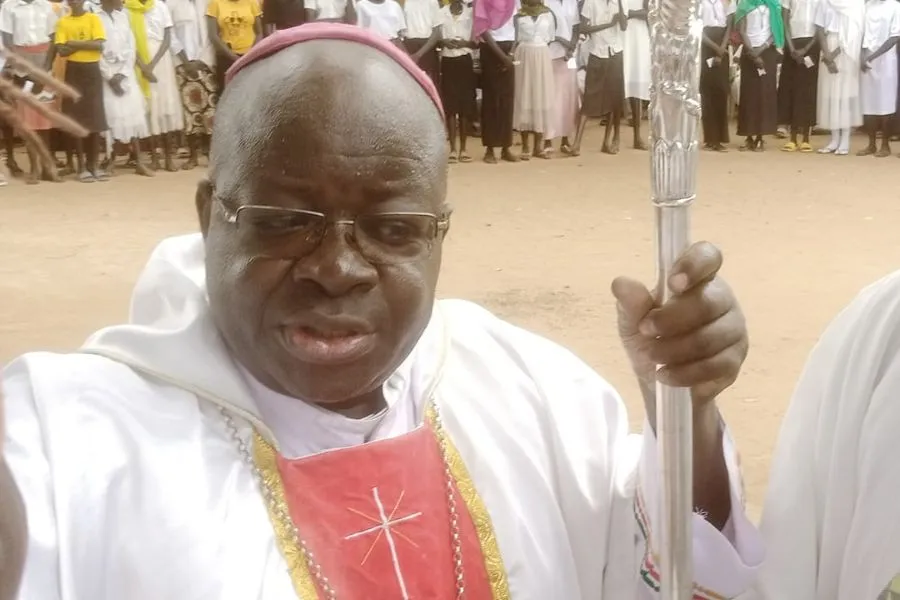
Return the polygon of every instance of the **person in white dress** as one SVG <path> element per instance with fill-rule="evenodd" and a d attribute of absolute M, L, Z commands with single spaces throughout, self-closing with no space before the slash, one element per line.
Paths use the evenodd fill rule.
<path fill-rule="evenodd" d="M 139 141 L 149 136 L 146 99 L 141 92 L 136 75 L 136 46 L 127 14 L 123 10 L 122 0 L 104 0 L 98 15 L 103 23 L 107 38 L 103 48 L 100 64 L 100 70 L 105 83 L 103 92 L 104 108 L 109 129 L 107 133 L 109 161 L 106 171 L 111 176 L 115 168 L 115 143 L 129 145 L 135 161 L 135 171 L 138 175 L 149 176 L 153 174 L 143 162 Z"/>
<path fill-rule="evenodd" d="M 896 0 L 867 0 L 861 59 L 862 67 L 860 95 L 865 124 L 869 139 L 868 146 L 857 154 L 863 156 L 887 157 L 891 155 L 890 142 L 891 133 L 890 128 L 891 120 L 896 111 L 898 91 L 898 58 L 896 48 L 900 35 L 900 3 Z M 878 133 L 881 133 L 881 148 L 876 147 Z"/>
<path fill-rule="evenodd" d="M 355 5 L 357 25 L 387 39 L 399 47 L 405 49 L 404 41 L 407 33 L 406 19 L 402 6 L 395 0 L 360 0 Z"/>
<path fill-rule="evenodd" d="M 629 101 L 633 131 L 633 148 L 641 150 L 648 149 L 641 131 L 644 103 L 650 100 L 651 63 L 650 46 L 650 35 L 647 21 L 648 7 L 648 0 L 623 0 L 623 5 L 626 12 L 627 26 L 623 33 L 623 60 L 625 96 Z"/>
<path fill-rule="evenodd" d="M 136 43 L 140 86 L 148 102 L 148 120 L 151 137 L 149 141 L 151 148 L 151 169 L 158 170 L 162 167 L 171 172 L 178 171 L 174 159 L 177 135 L 184 129 L 184 122 L 180 91 L 176 79 L 174 63 L 170 51 L 173 35 L 173 23 L 170 11 L 163 0 L 125 0 Z M 163 162 L 161 165 L 158 149 L 162 148 Z"/>
<path fill-rule="evenodd" d="M 649 600 L 658 597 L 659 471 L 652 420 L 642 436 L 629 436 L 625 404 L 609 383 L 566 349 L 500 319 L 469 301 L 435 300 L 444 236 L 448 229 L 446 132 L 436 88 L 405 52 L 370 32 L 344 24 L 310 24 L 264 39 L 243 58 L 218 106 L 209 175 L 196 189 L 200 233 L 165 240 L 153 253 L 135 288 L 129 322 L 100 330 L 77 353 L 28 353 L 2 372 L 7 436 L 3 452 L 28 506 L 29 547 L 20 600 L 136 600 L 372 598 L 508 598 L 518 600 Z M 714 399 L 736 379 L 747 350 L 746 327 L 734 295 L 718 275 L 722 256 L 708 243 L 691 246 L 674 271 L 672 300 L 657 307 L 649 288 L 623 277 L 612 285 L 620 309 L 618 329 L 653 416 L 655 381 L 691 388 L 694 431 L 693 571 L 697 598 L 732 598 L 751 586 L 764 552 L 757 532 L 745 516 L 736 454 Z M 328 214 L 353 220 L 336 224 Z"/>
<path fill-rule="evenodd" d="M 739 600 L 895 600 L 900 594 L 900 522 L 896 500 L 900 497 L 900 445 L 897 434 L 900 427 L 900 288 L 900 270 L 866 287 L 828 326 L 810 354 L 785 415 L 773 457 L 761 525 L 767 548 L 757 589 Z"/>
<path fill-rule="evenodd" d="M 571 144 L 577 131 L 581 96 L 578 85 L 578 72 L 577 61 L 574 56 L 578 46 L 578 28 L 580 21 L 578 0 L 546 0 L 545 4 L 553 13 L 556 18 L 557 29 L 555 38 L 550 45 L 554 83 L 554 100 L 549 127 L 545 137 L 545 149 L 551 152 L 553 139 L 560 139 L 560 151 L 565 155 L 571 155 Z"/>
<path fill-rule="evenodd" d="M 860 96 L 861 51 L 865 16 L 865 3 L 859 0 L 820 0 L 815 19 L 816 33 L 822 53 L 818 84 L 817 126 L 831 131 L 831 141 L 818 153 L 842 155 L 849 154 L 852 129 L 863 123 Z"/>
<path fill-rule="evenodd" d="M 514 52 L 515 69 L 514 128 L 520 132 L 522 140 L 521 160 L 527 160 L 531 157 L 545 159 L 550 157 L 543 146 L 544 135 L 548 132 L 553 115 L 555 98 L 553 73 L 549 45 L 556 37 L 557 26 L 554 13 L 539 0 L 522 0 L 521 8 L 514 21 L 516 40 Z"/>

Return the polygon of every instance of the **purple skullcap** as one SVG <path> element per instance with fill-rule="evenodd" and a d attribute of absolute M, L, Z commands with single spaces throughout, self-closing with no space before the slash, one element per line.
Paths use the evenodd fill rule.
<path fill-rule="evenodd" d="M 373 48 L 390 58 L 406 70 L 427 94 L 444 119 L 444 111 L 438 91 L 431 79 L 409 56 L 390 41 L 358 26 L 337 23 L 315 22 L 279 31 L 264 39 L 236 61 L 226 72 L 226 83 L 230 82 L 240 71 L 252 64 L 260 61 L 284 49 L 304 42 L 318 40 L 338 40 L 357 43 Z"/>

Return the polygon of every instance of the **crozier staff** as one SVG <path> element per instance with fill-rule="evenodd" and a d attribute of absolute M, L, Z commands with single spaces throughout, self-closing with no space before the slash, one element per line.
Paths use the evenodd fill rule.
<path fill-rule="evenodd" d="M 209 175 L 196 192 L 201 233 L 169 239 L 156 249 L 136 288 L 129 323 L 101 330 L 76 354 L 31 353 L 6 368 L 3 381 L 10 435 L 6 455 L 29 506 L 30 548 L 22 599 L 160 600 L 200 589 L 209 597 L 272 598 L 502 598 L 524 589 L 534 598 L 644 600 L 654 598 L 654 543 L 659 505 L 653 418 L 643 439 L 629 439 L 623 401 L 607 382 L 569 352 L 466 301 L 434 301 L 444 238 L 449 227 L 446 134 L 437 90 L 403 50 L 357 27 L 311 23 L 270 36 L 235 65 L 217 111 Z M 717 275 L 722 256 L 709 244 L 697 244 L 680 259 L 670 283 L 675 297 L 659 308 L 644 285 L 623 277 L 614 282 L 621 336 L 653 416 L 653 381 L 688 387 L 693 395 L 698 516 L 693 517 L 698 593 L 733 597 L 750 585 L 761 555 L 757 534 L 744 515 L 734 452 L 714 400 L 734 380 L 748 348 L 743 318 L 729 287 Z"/>

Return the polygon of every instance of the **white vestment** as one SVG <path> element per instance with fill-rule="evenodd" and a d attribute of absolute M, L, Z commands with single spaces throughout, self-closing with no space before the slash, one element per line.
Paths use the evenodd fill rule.
<path fill-rule="evenodd" d="M 810 355 L 782 425 L 772 468 L 761 528 L 768 549 L 758 592 L 746 596 L 755 600 L 882 600 L 879 595 L 900 572 L 900 521 L 897 517 L 900 494 L 900 293 L 900 271 L 866 288 L 830 325 Z"/>
<path fill-rule="evenodd" d="M 862 111 L 864 115 L 882 116 L 895 114 L 897 107 L 898 82 L 897 49 L 893 47 L 870 63 L 871 69 L 862 73 L 860 78 Z M 862 47 L 870 53 L 874 53 L 891 38 L 900 37 L 900 3 L 896 0 L 869 0 L 866 4 L 865 26 Z"/>
<path fill-rule="evenodd" d="M 641 490 L 652 531 L 659 518 L 655 437 L 628 437 L 624 404 L 610 385 L 565 349 L 496 318 L 483 309 L 464 301 L 440 301 L 416 348 L 383 386 L 388 407 L 375 429 L 294 400 L 277 399 L 244 376 L 226 350 L 211 319 L 206 301 L 203 244 L 199 234 L 166 240 L 156 249 L 135 289 L 130 324 L 101 330 L 76 354 L 33 353 L 16 360 L 4 372 L 8 435 L 5 453 L 28 505 L 30 543 L 21 600 L 294 600 L 296 596 L 256 482 L 226 428 L 219 406 L 231 412 L 245 440 L 252 426 L 288 455 L 309 453 L 407 433 L 421 422 L 425 399 L 432 397 L 490 515 L 514 600 L 629 600 L 655 597 L 640 575 L 645 543 L 635 520 L 634 488 Z M 744 516 L 735 451 L 725 435 L 733 508 L 730 541 L 701 517 L 694 516 L 695 578 L 701 586 L 729 598 L 749 588 L 764 553 L 757 532 Z"/>

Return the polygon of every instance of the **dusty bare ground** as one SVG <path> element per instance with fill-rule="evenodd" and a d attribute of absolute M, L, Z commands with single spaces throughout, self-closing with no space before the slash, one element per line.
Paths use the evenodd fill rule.
<path fill-rule="evenodd" d="M 804 360 L 824 325 L 863 285 L 900 266 L 897 225 L 900 221 L 900 160 L 782 154 L 772 144 L 765 154 L 702 155 L 699 201 L 694 212 L 694 235 L 717 242 L 728 258 L 725 273 L 743 303 L 751 331 L 752 351 L 740 380 L 721 402 L 742 451 L 751 511 L 756 515 L 763 497 L 769 460 L 780 420 Z M 570 346 L 616 385 L 627 399 L 634 424 L 641 420 L 638 395 L 616 338 L 609 282 L 617 274 L 653 277 L 652 214 L 648 201 L 648 154 L 627 150 L 617 157 L 597 154 L 598 140 L 592 135 L 581 158 L 492 166 L 476 163 L 451 167 L 451 198 L 457 209 L 445 258 L 440 294 L 480 301 L 503 316 Z M 125 319 L 130 289 L 151 248 L 161 237 L 194 230 L 193 189 L 201 171 L 159 175 L 151 181 L 123 175 L 108 183 L 26 186 L 16 183 L 0 191 L 0 363 L 28 349 L 74 349 L 92 329 Z"/>

